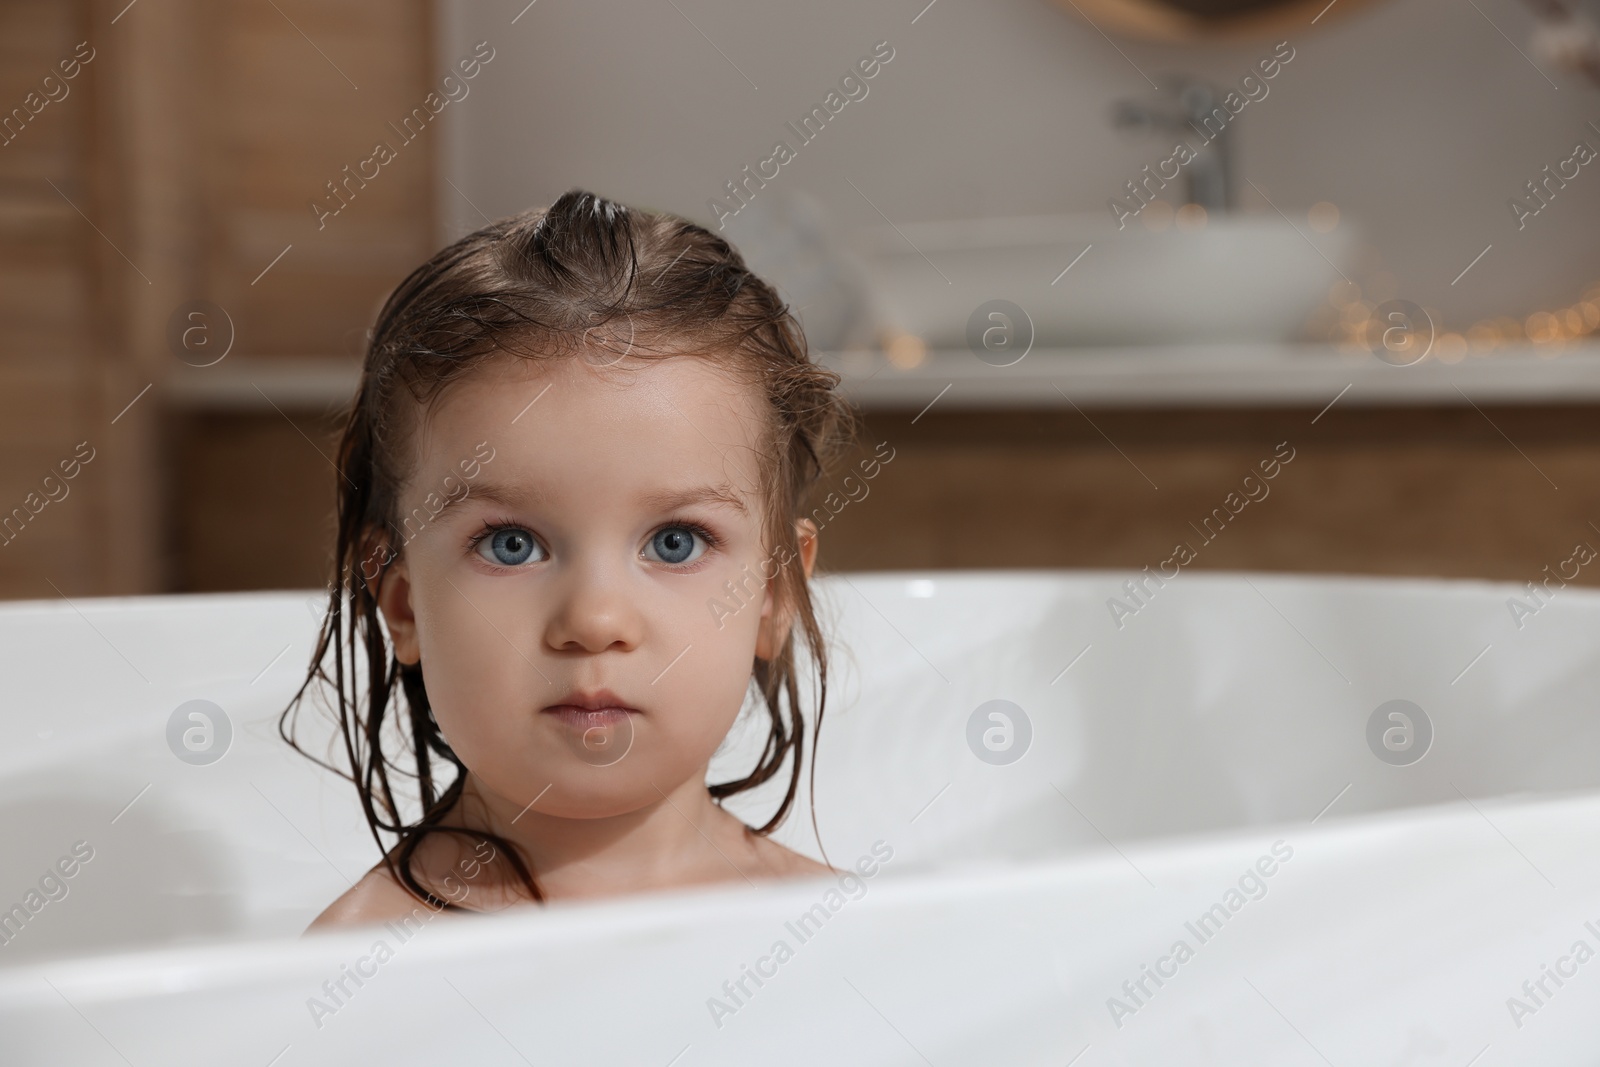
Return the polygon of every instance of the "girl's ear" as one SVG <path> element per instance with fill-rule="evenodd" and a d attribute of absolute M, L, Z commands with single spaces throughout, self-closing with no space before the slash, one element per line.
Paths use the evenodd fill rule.
<path fill-rule="evenodd" d="M 797 521 L 797 535 L 805 576 L 809 579 L 812 574 L 817 553 L 819 532 L 811 519 L 803 518 Z"/>
<path fill-rule="evenodd" d="M 780 612 L 774 610 L 778 575 L 768 581 L 762 611 L 755 653 L 758 658 L 770 661 L 787 641 L 792 624 L 794 608 L 790 605 Z M 804 518 L 797 520 L 796 529 L 801 564 L 806 578 L 812 574 L 817 553 L 819 532 L 811 519 Z"/>
<path fill-rule="evenodd" d="M 393 645 L 396 658 L 401 664 L 412 665 L 420 662 L 420 652 L 415 615 L 411 603 L 411 593 L 407 560 L 402 557 L 394 560 L 373 579 L 363 578 L 377 603 Z"/>

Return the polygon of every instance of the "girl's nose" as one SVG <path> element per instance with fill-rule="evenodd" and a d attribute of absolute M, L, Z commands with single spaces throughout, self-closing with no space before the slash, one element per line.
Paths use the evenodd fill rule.
<path fill-rule="evenodd" d="M 558 601 L 546 627 L 546 642 L 555 651 L 582 651 L 594 653 L 610 650 L 627 651 L 637 647 L 642 638 L 643 622 L 634 597 L 627 590 L 625 576 L 602 566 L 586 566 L 570 569 L 557 589 Z"/>

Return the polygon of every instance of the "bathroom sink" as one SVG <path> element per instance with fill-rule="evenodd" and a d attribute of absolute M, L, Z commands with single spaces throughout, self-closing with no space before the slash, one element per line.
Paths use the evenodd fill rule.
<path fill-rule="evenodd" d="M 1121 231 L 1107 214 L 1070 214 L 906 223 L 861 230 L 854 243 L 887 326 L 919 336 L 932 348 L 967 347 L 968 321 L 985 302 L 1003 299 L 1021 307 L 1032 322 L 1035 347 L 1166 345 L 1193 342 L 1283 342 L 1297 339 L 1305 320 L 1347 268 L 1356 241 L 1347 225 L 1322 235 L 1273 215 L 1212 216 L 1201 229 L 1152 231 L 1133 219 Z"/>

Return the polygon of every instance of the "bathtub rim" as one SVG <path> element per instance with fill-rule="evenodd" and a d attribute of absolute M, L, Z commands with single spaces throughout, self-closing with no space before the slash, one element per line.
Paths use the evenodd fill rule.
<path fill-rule="evenodd" d="M 966 868 L 916 866 L 899 873 L 851 903 L 874 897 L 876 908 L 1008 892 L 1060 883 L 1104 882 L 1113 888 L 1135 877 L 1128 854 L 1144 859 L 1140 867 L 1184 867 L 1221 852 L 1243 854 L 1292 833 L 1296 843 L 1308 840 L 1337 844 L 1380 833 L 1402 832 L 1426 841 L 1442 822 L 1482 820 L 1485 808 L 1502 814 L 1539 807 L 1592 808 L 1600 821 L 1600 788 L 1484 797 L 1467 805 L 1455 801 L 1391 810 L 1336 816 L 1323 824 L 1295 821 L 1138 840 L 1109 851 L 1096 849 L 1047 861 L 1012 863 L 985 861 Z M 285 981 L 363 955 L 385 926 L 370 924 L 289 937 L 256 935 L 38 959 L 0 966 L 0 1015 L 67 1000 L 73 1008 L 140 1000 L 152 993 L 211 994 Z M 786 906 L 812 904 L 833 878 L 818 876 L 769 883 L 755 890 L 731 882 L 564 903 L 557 912 L 525 906 L 515 914 L 487 916 L 483 923 L 460 923 L 448 937 L 430 939 L 410 958 L 437 961 L 500 953 L 510 945 L 528 949 L 614 935 L 664 933 L 704 925 L 734 915 L 753 918 Z"/>

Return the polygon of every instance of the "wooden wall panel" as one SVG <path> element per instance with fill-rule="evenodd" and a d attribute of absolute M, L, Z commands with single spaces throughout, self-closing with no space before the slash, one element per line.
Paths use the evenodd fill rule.
<path fill-rule="evenodd" d="M 205 270 L 211 298 L 229 311 L 239 332 L 235 352 L 241 356 L 349 356 L 357 354 L 376 305 L 393 285 L 434 248 L 433 166 L 439 131 L 430 126 L 407 144 L 389 127 L 422 103 L 434 82 L 430 6 L 420 0 L 338 0 L 331 2 L 237 0 L 208 10 L 203 23 L 206 40 L 206 199 L 210 213 Z M 346 191 L 349 203 L 319 225 L 310 203 L 341 207 L 326 183 L 345 181 L 347 165 L 356 176 Z M 356 170 L 381 140 L 394 146 L 397 156 L 367 181 Z"/>
<path fill-rule="evenodd" d="M 328 461 L 335 453 L 337 436 L 332 419 L 296 412 L 292 422 L 276 413 L 216 412 L 190 414 L 174 418 L 169 425 L 169 451 L 175 458 L 174 478 L 185 489 L 185 502 L 172 535 L 173 590 L 193 592 L 322 586 L 335 535 L 334 472 Z"/>
<path fill-rule="evenodd" d="M 236 332 L 229 359 L 282 356 L 352 358 L 381 297 L 434 247 L 433 159 L 439 132 L 430 125 L 320 230 L 309 205 L 344 168 L 369 157 L 379 139 L 400 139 L 387 127 L 421 104 L 435 80 L 429 0 L 234 0 L 215 4 L 192 0 L 15 0 L 0 7 L 0 108 L 10 109 L 84 39 L 95 52 L 62 101 L 49 103 L 0 154 L 0 510 L 21 504 L 53 466 L 86 439 L 97 455 L 61 502 L 47 505 L 13 544 L 0 543 L 0 596 L 16 598 L 165 591 L 221 580 L 206 557 L 218 533 L 211 501 L 194 496 L 220 468 L 206 457 L 228 456 L 222 503 L 296 476 L 271 437 L 248 417 L 235 428 L 225 416 L 185 424 L 163 395 L 167 377 L 180 366 L 167 341 L 167 320 L 185 301 L 208 299 L 228 312 Z M 291 530 L 281 537 L 291 561 L 300 542 Z M 305 446 L 283 415 L 273 414 L 281 429 Z"/>
<path fill-rule="evenodd" d="M 52 581 L 68 593 L 103 589 L 110 574 L 98 537 L 104 525 L 104 479 L 92 463 L 70 481 L 44 482 L 62 460 L 71 460 L 76 442 L 97 437 L 97 346 L 96 233 L 63 195 L 72 197 L 87 213 L 95 210 L 88 179 L 89 132 L 94 114 L 88 67 L 65 83 L 66 93 L 23 121 L 15 118 L 0 147 L 0 521 L 22 507 L 22 513 L 0 538 L 0 595 L 54 598 Z M 10 116 L 14 107 L 28 110 L 26 100 L 87 35 L 85 5 L 34 0 L 0 4 L 0 116 Z"/>
<path fill-rule="evenodd" d="M 1579 540 L 1600 546 L 1600 410 L 1576 406 L 1550 408 L 1334 409 L 1313 425 L 1314 411 L 1112 411 L 969 414 L 875 415 L 868 419 L 869 440 L 891 442 L 897 456 L 873 481 L 866 499 L 847 505 L 823 531 L 820 560 L 831 569 L 906 569 L 965 567 L 1098 567 L 1136 570 L 1160 564 L 1184 540 L 1197 549 L 1193 567 L 1528 580 L 1569 556 Z M 1267 486 L 1268 496 L 1246 505 L 1207 543 L 1194 528 L 1284 440 L 1296 455 Z M 1580 584 L 1600 584 L 1600 569 L 1581 572 Z"/>
<path fill-rule="evenodd" d="M 393 129 L 436 85 L 430 4 L 424 0 L 236 1 L 204 11 L 198 24 L 206 45 L 200 71 L 207 104 L 199 117 L 204 228 L 200 255 L 204 297 L 226 309 L 237 332 L 231 359 L 294 357 L 358 358 L 374 313 L 390 289 L 436 248 L 433 172 L 439 132 L 431 124 L 406 144 Z M 172 412 L 164 447 L 175 482 L 169 543 L 172 588 L 178 591 L 319 586 L 332 545 L 333 471 L 320 453 L 334 455 L 331 425 L 284 401 L 281 412 Z M 368 158 L 381 140 L 397 151 L 376 177 L 344 187 L 348 203 L 342 206 L 325 187 Z M 318 222 L 312 200 L 341 209 Z"/>

